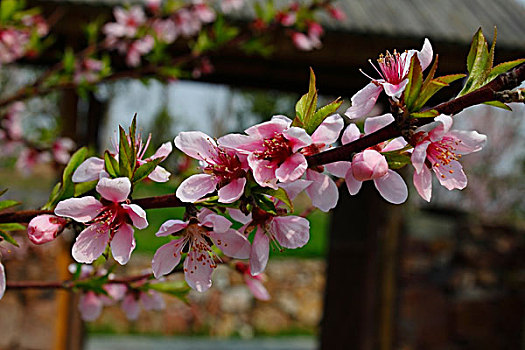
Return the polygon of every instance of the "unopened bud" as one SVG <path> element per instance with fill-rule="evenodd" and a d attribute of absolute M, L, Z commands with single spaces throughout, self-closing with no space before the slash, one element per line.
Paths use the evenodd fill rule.
<path fill-rule="evenodd" d="M 67 221 L 65 219 L 52 215 L 41 215 L 34 218 L 29 222 L 28 227 L 28 236 L 32 243 L 37 244 L 37 245 L 46 243 L 51 241 L 55 239 L 59 233 L 63 230 Z"/>

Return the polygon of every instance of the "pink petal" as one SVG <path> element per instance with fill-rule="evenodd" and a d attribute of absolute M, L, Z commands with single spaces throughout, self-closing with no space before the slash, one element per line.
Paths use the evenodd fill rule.
<path fill-rule="evenodd" d="M 417 53 L 418 57 L 418 58 L 421 64 L 422 70 L 424 70 L 429 66 L 432 61 L 433 57 L 433 51 L 432 47 L 428 38 L 425 38 L 423 46 L 421 50 Z"/>
<path fill-rule="evenodd" d="M 239 151 L 243 153 L 248 154 L 253 151 L 259 149 L 260 145 L 260 140 L 257 138 L 249 136 L 238 134 L 230 134 L 220 137 L 217 142 L 221 146 L 230 149 Z"/>
<path fill-rule="evenodd" d="M 196 159 L 201 160 L 214 160 L 217 156 L 217 145 L 214 139 L 207 135 L 199 131 L 192 131 L 188 132 L 182 132 L 176 137 L 174 141 L 177 148 L 189 156 Z"/>
<path fill-rule="evenodd" d="M 311 137 L 312 143 L 317 144 L 331 145 L 332 143 L 336 142 L 344 126 L 344 122 L 340 115 L 335 114 L 326 118 L 317 128 L 314 132 Z"/>
<path fill-rule="evenodd" d="M 246 178 L 243 177 L 233 180 L 229 183 L 218 190 L 219 202 L 222 203 L 233 203 L 241 197 L 244 192 L 244 188 L 246 183 Z"/>
<path fill-rule="evenodd" d="M 455 148 L 456 148 L 455 152 L 462 154 L 467 154 L 481 150 L 485 145 L 487 140 L 487 136 L 483 134 L 479 134 L 478 132 L 474 131 L 453 130 L 446 134 L 455 138 L 459 141 Z"/>
<path fill-rule="evenodd" d="M 261 160 L 255 157 L 253 153 L 248 157 L 248 162 L 251 169 L 253 173 L 255 181 L 262 187 L 269 187 L 277 190 L 277 181 L 276 177 L 274 164 L 269 161 L 265 160 Z"/>
<path fill-rule="evenodd" d="M 2 263 L 0 261 L 0 299 L 2 299 L 6 289 L 6 282 L 5 269 Z"/>
<path fill-rule="evenodd" d="M 344 145 L 354 141 L 360 138 L 361 134 L 360 130 L 359 129 L 354 123 L 348 125 L 343 134 L 341 140 L 343 144 Z"/>
<path fill-rule="evenodd" d="M 241 210 L 237 209 L 228 209 L 228 212 L 232 219 L 244 225 L 249 223 L 252 221 L 252 217 L 251 214 L 247 215 L 243 214 Z"/>
<path fill-rule="evenodd" d="M 168 236 L 172 234 L 180 231 L 187 227 L 188 224 L 189 223 L 181 220 L 168 220 L 162 224 L 158 231 L 155 235 L 158 237 Z"/>
<path fill-rule="evenodd" d="M 383 89 L 384 87 L 385 92 L 388 96 L 393 97 L 397 99 L 399 99 L 404 91 L 408 82 L 408 78 L 404 80 L 397 84 L 393 84 L 386 82 L 382 83 Z"/>
<path fill-rule="evenodd" d="M 184 237 L 176 240 L 171 241 L 157 249 L 152 261 L 152 267 L 155 278 L 160 278 L 160 277 L 169 273 L 179 264 L 181 257 L 181 252 L 184 245 Z"/>
<path fill-rule="evenodd" d="M 405 202 L 408 196 L 408 189 L 402 177 L 398 173 L 394 171 L 389 169 L 386 175 L 382 177 L 375 179 L 374 182 L 375 186 L 383 198 L 389 202 L 395 204 L 399 204 Z"/>
<path fill-rule="evenodd" d="M 149 292 L 144 292 L 140 293 L 140 301 L 141 301 L 144 308 L 144 309 L 149 310 L 160 311 L 164 309 L 165 309 L 166 305 L 164 299 L 161 294 L 155 291 L 151 290 L 147 291 Z"/>
<path fill-rule="evenodd" d="M 166 142 L 159 147 L 155 153 L 155 154 L 148 158 L 148 160 L 152 160 L 160 158 L 165 159 L 172 151 L 172 146 L 171 142 Z"/>
<path fill-rule="evenodd" d="M 275 175 L 278 180 L 282 182 L 289 182 L 294 181 L 298 179 L 303 175 L 306 170 L 308 166 L 306 159 L 303 154 L 299 153 L 295 153 L 284 161 L 275 172 Z"/>
<path fill-rule="evenodd" d="M 133 294 L 128 294 L 124 299 L 121 305 L 122 308 L 125 313 L 128 320 L 136 320 L 138 317 L 140 313 L 140 307 L 138 302 Z"/>
<path fill-rule="evenodd" d="M 93 220 L 101 212 L 104 207 L 98 200 L 91 196 L 88 196 L 80 198 L 72 198 L 64 200 L 58 203 L 55 209 L 55 213 L 57 216 L 68 217 L 73 219 L 79 222 L 87 222 Z"/>
<path fill-rule="evenodd" d="M 114 259 L 120 264 L 123 265 L 127 263 L 130 257 L 130 256 L 136 245 L 134 234 L 134 230 L 132 226 L 128 224 L 122 224 L 121 226 L 114 235 L 111 241 L 111 248 Z"/>
<path fill-rule="evenodd" d="M 374 150 L 366 149 L 365 151 L 358 153 L 353 157 L 352 166 L 352 170 L 353 176 L 356 180 L 360 181 L 364 181 L 378 178 L 383 176 L 387 173 L 388 169 L 388 164 L 385 157 L 381 154 Z"/>
<path fill-rule="evenodd" d="M 309 231 L 310 226 L 308 220 L 304 218 L 296 216 L 284 216 L 280 217 L 274 217 L 270 224 L 270 229 L 281 246 L 291 249 L 302 247 L 308 242 L 310 236 Z"/>
<path fill-rule="evenodd" d="M 130 218 L 131 218 L 133 225 L 139 229 L 143 229 L 147 227 L 148 223 L 146 213 L 141 207 L 135 204 L 122 204 L 121 206 L 125 209 Z"/>
<path fill-rule="evenodd" d="M 422 142 L 417 144 L 412 153 L 411 158 L 412 165 L 413 165 L 415 169 L 418 173 L 422 171 L 425 166 L 425 162 L 427 155 L 427 150 L 428 146 L 432 143 L 429 141 L 424 141 Z"/>
<path fill-rule="evenodd" d="M 298 179 L 298 180 L 292 182 L 284 183 L 279 184 L 279 187 L 283 188 L 286 192 L 290 200 L 296 199 L 295 198 L 312 183 L 311 181 L 302 179 Z"/>
<path fill-rule="evenodd" d="M 346 175 L 351 165 L 351 162 L 339 161 L 337 162 L 336 162 L 325 165 L 325 168 L 328 172 L 337 177 L 344 178 Z"/>
<path fill-rule="evenodd" d="M 157 166 L 148 176 L 149 179 L 156 182 L 163 183 L 169 181 L 169 176 L 170 178 L 171 173 L 167 171 L 167 170 L 160 166 Z"/>
<path fill-rule="evenodd" d="M 102 311 L 103 305 L 102 301 L 93 291 L 88 291 L 80 296 L 79 301 L 78 307 L 82 320 L 87 321 L 93 321 L 99 317 Z"/>
<path fill-rule="evenodd" d="M 260 139 L 273 138 L 276 133 L 282 133 L 289 127 L 290 123 L 284 119 L 280 118 L 275 118 L 270 121 L 264 122 L 251 127 L 245 130 L 246 135 L 254 136 Z"/>
<path fill-rule="evenodd" d="M 365 134 L 369 134 L 374 132 L 394 122 L 394 118 L 392 114 L 388 113 L 383 115 L 375 117 L 370 117 L 365 120 L 364 127 Z"/>
<path fill-rule="evenodd" d="M 249 275 L 245 274 L 244 276 L 245 282 L 247 286 L 254 296 L 256 298 L 263 301 L 270 300 L 270 295 L 267 290 L 264 286 L 261 281 L 255 278 L 250 277 Z"/>
<path fill-rule="evenodd" d="M 105 251 L 109 236 L 108 227 L 104 225 L 96 223 L 89 226 L 80 233 L 75 242 L 72 248 L 72 256 L 77 262 L 89 264 L 98 258 Z"/>
<path fill-rule="evenodd" d="M 407 143 L 403 137 L 398 137 L 390 141 L 384 148 L 383 146 L 382 152 L 387 152 L 397 150 L 404 148 L 407 144 Z"/>
<path fill-rule="evenodd" d="M 288 140 L 289 140 L 292 145 L 292 152 L 297 152 L 298 150 L 311 144 L 313 139 L 309 136 L 304 129 L 297 127 L 291 127 L 283 132 L 283 136 Z"/>
<path fill-rule="evenodd" d="M 198 218 L 202 225 L 212 228 L 215 232 L 220 233 L 227 231 L 231 227 L 231 223 L 228 219 L 223 216 L 219 215 L 208 209 L 204 208 L 198 216 Z"/>
<path fill-rule="evenodd" d="M 103 288 L 108 294 L 110 298 L 113 302 L 122 300 L 124 297 L 127 290 L 127 288 L 125 284 L 113 283 L 109 284 L 105 284 Z"/>
<path fill-rule="evenodd" d="M 306 189 L 306 192 L 312 201 L 313 205 L 323 211 L 326 212 L 335 207 L 337 203 L 338 199 L 338 190 L 336 185 L 330 177 L 326 175 L 313 170 L 307 169 L 306 176 L 307 180 L 311 180 L 312 184 Z"/>
<path fill-rule="evenodd" d="M 208 262 L 201 263 L 202 259 L 198 256 L 201 254 L 208 254 L 206 250 L 201 252 L 191 249 L 184 262 L 185 279 L 189 286 L 195 290 L 199 292 L 203 292 L 209 289 L 212 284 L 211 277 L 213 269 Z"/>
<path fill-rule="evenodd" d="M 418 193 L 422 198 L 428 202 L 430 202 L 431 198 L 432 188 L 432 178 L 430 170 L 424 165 L 421 172 L 415 171 L 413 175 L 413 182 L 416 189 Z"/>
<path fill-rule="evenodd" d="M 441 140 L 442 138 L 450 129 L 452 127 L 453 121 L 452 117 L 445 115 L 442 114 L 434 118 L 435 122 L 438 122 L 430 124 L 436 126 L 428 133 L 431 141 L 433 142 Z"/>
<path fill-rule="evenodd" d="M 228 229 L 226 232 L 218 233 L 213 231 L 209 234 L 216 246 L 226 255 L 234 258 L 241 259 L 246 259 L 250 257 L 251 246 L 250 243 L 246 237 L 236 230 L 232 229 Z"/>
<path fill-rule="evenodd" d="M 263 272 L 267 264 L 269 256 L 269 239 L 267 235 L 263 231 L 260 227 L 258 227 L 252 244 L 250 256 L 250 271 L 254 276 L 259 274 Z"/>
<path fill-rule="evenodd" d="M 90 157 L 78 166 L 74 173 L 73 172 L 72 181 L 77 183 L 82 182 L 94 181 L 99 179 L 99 174 L 104 171 L 104 160 L 96 157 Z"/>
<path fill-rule="evenodd" d="M 98 183 L 96 187 L 97 192 L 101 194 L 103 198 L 104 198 L 110 201 L 119 203 L 125 201 L 130 193 L 131 189 L 131 183 L 129 179 L 124 177 L 112 179 L 108 178 L 101 178 Z"/>
<path fill-rule="evenodd" d="M 462 168 L 461 164 L 457 161 L 452 161 L 446 166 L 442 164 L 438 167 L 434 166 L 433 169 L 436 174 L 440 184 L 449 190 L 456 189 L 464 189 L 467 185 L 467 178 Z"/>
<path fill-rule="evenodd" d="M 353 175 L 352 169 L 351 165 L 345 177 L 345 182 L 348 190 L 351 195 L 356 195 L 359 191 L 362 185 L 362 182 L 355 179 Z"/>
<path fill-rule="evenodd" d="M 216 190 L 217 182 L 214 176 L 210 174 L 197 174 L 191 176 L 182 182 L 179 186 L 176 191 L 176 195 L 180 200 L 184 202 L 188 202 L 192 203 L 202 198 L 207 194 L 212 192 Z"/>
<path fill-rule="evenodd" d="M 277 120 L 280 122 L 284 122 L 289 128 L 292 123 L 292 120 L 286 116 L 284 115 L 273 115 L 271 119 L 272 121 Z"/>
<path fill-rule="evenodd" d="M 361 118 L 367 115 L 373 108 L 383 88 L 381 85 L 376 85 L 375 83 L 371 82 L 362 89 L 355 94 L 351 99 L 351 107 L 346 110 L 345 114 L 352 120 Z"/>

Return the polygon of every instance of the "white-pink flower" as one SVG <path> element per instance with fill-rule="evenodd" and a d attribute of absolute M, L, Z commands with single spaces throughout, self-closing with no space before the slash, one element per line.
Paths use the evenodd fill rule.
<path fill-rule="evenodd" d="M 233 219 L 245 225 L 242 230 L 251 230 L 256 229 L 255 237 L 252 243 L 250 255 L 250 270 L 252 275 L 256 276 L 264 271 L 268 261 L 269 255 L 270 241 L 279 247 L 294 249 L 302 247 L 308 242 L 310 235 L 309 233 L 310 225 L 307 219 L 297 216 L 276 216 L 255 208 L 250 215 L 244 215 L 240 210 L 234 209 L 229 210 L 229 213 Z"/>
<path fill-rule="evenodd" d="M 153 271 L 156 278 L 167 274 L 179 264 L 183 248 L 188 245 L 188 254 L 184 262 L 184 269 L 185 279 L 190 287 L 200 292 L 206 291 L 212 285 L 211 276 L 213 271 L 216 267 L 215 256 L 209 243 L 210 239 L 226 256 L 242 259 L 248 258 L 250 254 L 250 244 L 244 235 L 231 228 L 231 222 L 223 216 L 216 214 L 208 209 L 203 209 L 196 217 L 188 221 L 174 220 L 169 220 L 164 223 L 156 234 L 157 237 L 173 235 L 180 236 L 159 248 L 155 254 L 152 263 Z"/>
<path fill-rule="evenodd" d="M 231 203 L 237 200 L 242 196 L 246 182 L 246 171 L 248 168 L 246 161 L 246 156 L 242 156 L 232 150 L 221 147 L 211 137 L 201 132 L 193 131 L 191 132 L 182 132 L 175 138 L 174 142 L 176 147 L 189 156 L 201 161 L 202 167 L 204 174 L 199 174 L 191 176 L 182 182 L 179 186 L 176 192 L 176 196 L 184 202 L 194 202 L 204 197 L 205 195 L 214 191 L 218 188 L 219 203 Z"/>
<path fill-rule="evenodd" d="M 140 313 L 141 309 L 140 305 L 146 310 L 151 310 L 160 311 L 164 309 L 166 305 L 164 300 L 161 294 L 156 291 L 152 290 L 148 290 L 147 292 L 130 290 L 126 295 L 123 300 L 121 306 L 126 315 L 128 320 L 136 320 Z"/>
<path fill-rule="evenodd" d="M 91 263 L 99 257 L 105 250 L 109 242 L 115 260 L 122 265 L 126 264 L 135 246 L 134 230 L 132 224 L 137 228 L 142 229 L 148 226 L 145 210 L 135 204 L 129 204 L 128 197 L 131 190 L 131 184 L 128 178 L 119 178 L 113 179 L 101 178 L 95 188 L 102 197 L 101 201 L 91 196 L 67 199 L 58 203 L 55 209 L 55 215 L 72 218 L 76 221 L 89 224 L 78 236 L 72 250 L 73 257 L 77 262 L 86 263 Z"/>
<path fill-rule="evenodd" d="M 244 135 L 234 134 L 226 135 L 219 139 L 219 144 L 225 147 L 237 150 L 239 153 L 247 155 L 248 164 L 252 171 L 256 182 L 261 186 L 277 189 L 277 181 L 284 183 L 292 182 L 298 179 L 303 175 L 307 168 L 307 162 L 305 156 L 299 152 L 302 148 L 309 146 L 312 142 L 311 138 L 304 129 L 290 126 L 292 121 L 288 118 L 284 116 L 274 116 L 271 120 L 251 127 L 244 131 L 249 135 Z"/>
<path fill-rule="evenodd" d="M 67 164 L 71 156 L 70 154 L 74 149 L 76 145 L 74 141 L 66 137 L 62 137 L 64 138 L 59 138 L 53 143 L 52 148 L 53 157 L 56 162 L 62 164 Z"/>
<path fill-rule="evenodd" d="M 124 284 L 114 283 L 107 283 L 103 287 L 107 295 L 95 293 L 94 291 L 88 291 L 82 294 L 79 299 L 78 309 L 79 309 L 82 320 L 87 321 L 93 321 L 97 319 L 102 312 L 104 306 L 109 306 L 113 305 L 124 297 L 127 288 Z"/>
<path fill-rule="evenodd" d="M 236 270 L 242 273 L 245 282 L 248 288 L 252 293 L 254 297 L 260 300 L 266 301 L 271 298 L 269 293 L 262 283 L 264 280 L 265 276 L 264 274 L 252 275 L 250 270 L 249 265 L 243 262 L 237 262 L 235 265 Z"/>
<path fill-rule="evenodd" d="M 415 186 L 421 197 L 430 202 L 432 189 L 432 178 L 430 169 L 432 169 L 440 183 L 442 185 L 449 190 L 466 188 L 467 183 L 467 179 L 459 160 L 462 155 L 467 154 L 481 150 L 485 144 L 487 139 L 486 135 L 480 134 L 475 131 L 468 131 L 450 130 L 453 122 L 452 117 L 445 115 L 441 115 L 436 117 L 431 130 L 427 132 L 428 127 L 424 127 L 413 137 L 417 140 L 411 158 L 412 163 L 415 169 L 413 180 Z"/>
<path fill-rule="evenodd" d="M 124 37 L 131 38 L 135 37 L 137 30 L 146 20 L 146 18 L 143 9 L 139 6 L 133 6 L 128 10 L 126 10 L 121 7 L 117 7 L 112 11 L 117 22 L 107 23 L 103 28 L 103 32 L 109 37 L 117 38 Z"/>
<path fill-rule="evenodd" d="M 351 119 L 357 119 L 366 116 L 373 108 L 381 92 L 384 90 L 387 95 L 396 100 L 400 98 L 408 82 L 407 76 L 409 71 L 411 59 L 416 54 L 424 71 L 431 63 L 433 56 L 433 50 L 429 41 L 426 37 L 421 51 L 413 50 L 406 51 L 400 54 L 396 51 L 392 54 L 381 55 L 377 61 L 379 69 L 370 61 L 371 64 L 381 77 L 380 79 L 369 78 L 373 80 L 351 98 L 352 106 L 344 113 Z"/>
<path fill-rule="evenodd" d="M 339 162 L 326 166 L 336 176 L 344 177 L 348 189 L 350 194 L 354 195 L 358 193 L 362 185 L 362 181 L 373 180 L 376 188 L 384 199 L 393 204 L 399 204 L 404 202 L 408 196 L 408 189 L 402 177 L 395 171 L 389 169 L 386 157 L 380 153 L 402 149 L 407 143 L 400 137 L 388 142 L 384 142 L 357 154 L 353 157 L 352 162 Z M 394 118 L 390 113 L 380 116 L 365 119 L 365 135 L 376 131 L 393 122 Z M 346 144 L 354 141 L 361 137 L 361 133 L 355 124 L 350 124 L 346 129 L 342 137 L 342 143 Z"/>
<path fill-rule="evenodd" d="M 155 41 L 151 35 L 144 36 L 144 37 L 134 41 L 128 46 L 126 56 L 126 63 L 128 66 L 135 67 L 139 66 L 141 61 L 141 57 L 149 52 L 153 49 Z"/>

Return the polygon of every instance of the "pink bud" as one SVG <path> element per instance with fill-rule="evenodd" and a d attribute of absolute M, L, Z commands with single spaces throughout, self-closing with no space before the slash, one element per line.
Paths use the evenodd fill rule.
<path fill-rule="evenodd" d="M 51 241 L 55 239 L 58 234 L 62 231 L 66 223 L 65 219 L 57 217 L 53 215 L 41 215 L 32 219 L 28 225 L 28 234 L 29 238 L 33 243 L 38 245 L 46 243 Z"/>
<path fill-rule="evenodd" d="M 385 157 L 378 152 L 374 150 L 366 150 L 363 152 L 359 153 L 354 156 L 352 163 L 352 170 L 354 178 L 359 181 L 363 181 L 375 179 L 379 178 L 385 175 L 388 171 L 388 164 Z"/>

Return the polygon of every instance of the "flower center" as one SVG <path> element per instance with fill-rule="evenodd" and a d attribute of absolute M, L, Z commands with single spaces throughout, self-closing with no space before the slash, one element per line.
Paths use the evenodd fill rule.
<path fill-rule="evenodd" d="M 213 163 L 207 160 L 205 160 L 208 164 L 203 170 L 205 173 L 212 174 L 219 180 L 219 187 L 223 186 L 233 180 L 244 176 L 245 172 L 242 168 L 242 164 L 237 155 L 228 152 L 221 148 L 217 148 L 218 155 L 217 156 Z"/>
<path fill-rule="evenodd" d="M 204 227 L 196 223 L 194 223 L 187 226 L 185 230 L 189 244 L 189 251 L 187 259 L 189 259 L 192 263 L 193 269 L 189 271 L 185 267 L 184 272 L 193 274 L 197 268 L 197 264 L 207 265 L 212 268 L 216 268 L 217 264 L 214 259 L 215 255 L 210 245 L 207 240 L 208 234 L 208 230 Z"/>
<path fill-rule="evenodd" d="M 427 153 L 430 161 L 433 167 L 448 166 L 453 161 L 458 161 L 461 157 L 461 155 L 456 153 L 457 147 L 461 141 L 456 139 L 450 138 L 443 138 L 442 140 L 435 142 L 431 143 L 428 147 Z M 455 172 L 450 168 L 449 173 L 453 174 Z M 445 178 L 444 173 L 440 177 Z"/>
<path fill-rule="evenodd" d="M 282 133 L 276 133 L 273 138 L 269 138 L 264 140 L 262 145 L 265 149 L 253 152 L 258 159 L 274 162 L 280 164 L 284 162 L 292 153 L 292 148 L 289 140 L 286 139 Z"/>
<path fill-rule="evenodd" d="M 381 70 L 380 75 L 388 82 L 395 85 L 401 82 L 404 78 L 404 72 L 406 63 L 406 59 L 399 54 L 395 49 L 392 55 L 388 50 L 384 56 L 382 53 L 377 61 L 380 69 Z"/>
<path fill-rule="evenodd" d="M 112 202 L 105 206 L 99 215 L 92 220 L 91 224 L 97 224 L 102 227 L 97 231 L 100 233 L 110 233 L 110 239 L 112 239 L 115 233 L 126 220 L 128 220 L 128 215 L 125 210 L 121 207 L 119 203 L 114 203 Z"/>

